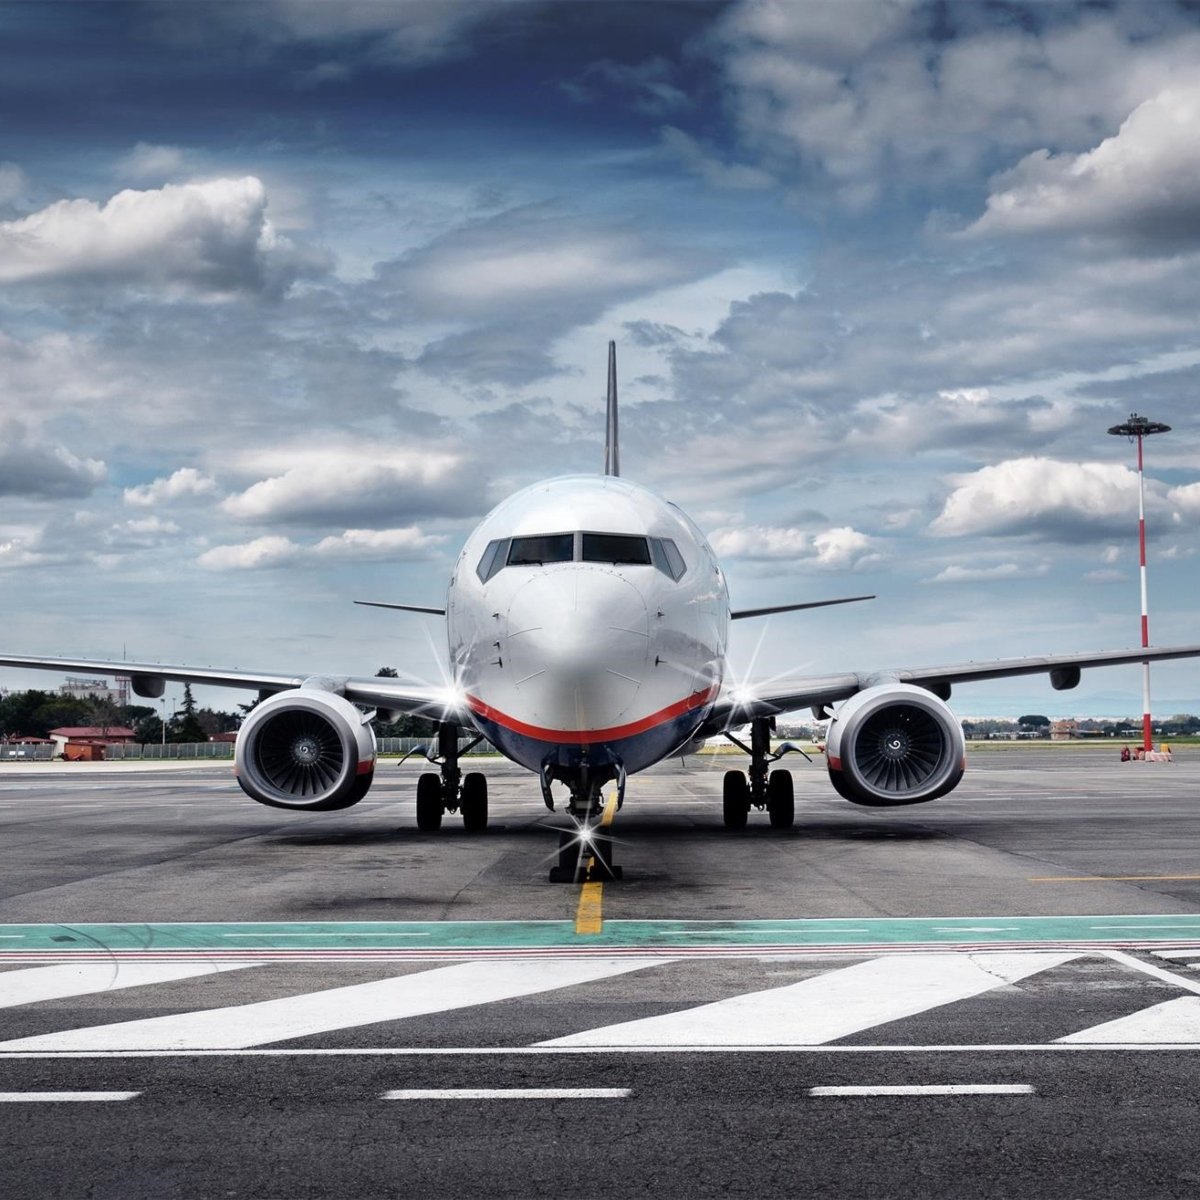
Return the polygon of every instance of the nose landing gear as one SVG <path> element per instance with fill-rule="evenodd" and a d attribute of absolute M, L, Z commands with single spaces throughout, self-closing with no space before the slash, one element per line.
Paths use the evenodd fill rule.
<path fill-rule="evenodd" d="M 755 719 L 751 724 L 751 743 L 749 747 L 726 731 L 725 736 L 751 757 L 748 771 L 730 770 L 725 773 L 723 784 L 723 818 L 725 826 L 732 829 L 745 828 L 751 808 L 767 810 L 772 828 L 790 828 L 794 822 L 794 788 L 790 771 L 783 769 L 771 770 L 769 765 L 791 752 L 800 753 L 811 762 L 809 755 L 790 743 L 785 743 L 773 753 L 769 743 L 774 719 L 765 717 Z"/>
<path fill-rule="evenodd" d="M 436 751 L 427 746 L 418 746 L 403 757 L 401 763 L 411 754 L 422 753 L 430 763 L 439 767 L 439 772 L 425 772 L 418 778 L 416 802 L 417 827 L 425 833 L 440 830 L 444 813 L 460 812 L 464 827 L 469 832 L 480 832 L 487 828 L 488 819 L 487 780 L 482 773 L 472 771 L 462 776 L 458 762 L 460 756 L 481 742 L 483 736 L 478 736 L 460 750 L 458 743 L 459 726 L 441 722 L 438 726 Z"/>
<path fill-rule="evenodd" d="M 614 766 L 590 769 L 586 766 L 567 770 L 544 766 L 541 774 L 543 794 L 547 807 L 554 810 L 549 784 L 553 778 L 567 783 L 570 797 L 566 809 L 574 827 L 559 831 L 558 863 L 549 872 L 550 882 L 599 882 L 623 878 L 623 868 L 612 861 L 613 841 L 607 830 L 611 815 L 606 809 L 602 794 L 603 784 L 615 778 L 617 786 L 614 813 L 623 805 L 626 777 L 624 767 L 619 763 Z"/>

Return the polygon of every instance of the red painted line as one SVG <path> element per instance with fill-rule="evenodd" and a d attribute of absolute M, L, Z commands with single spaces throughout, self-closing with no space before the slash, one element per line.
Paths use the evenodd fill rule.
<path fill-rule="evenodd" d="M 492 721 L 516 733 L 539 740 L 565 744 L 588 744 L 631 737 L 668 722 L 707 703 L 718 692 L 715 684 L 641 719 L 624 725 L 596 730 L 559 730 L 536 726 L 519 720 L 470 695 L 465 696 L 469 707 L 481 718 Z"/>

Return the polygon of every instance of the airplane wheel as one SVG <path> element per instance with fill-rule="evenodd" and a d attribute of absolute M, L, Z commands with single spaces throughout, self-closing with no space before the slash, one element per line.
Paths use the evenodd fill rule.
<path fill-rule="evenodd" d="M 418 779 L 416 804 L 418 829 L 425 832 L 437 831 L 442 824 L 443 806 L 440 775 L 433 773 L 424 773 Z"/>
<path fill-rule="evenodd" d="M 775 828 L 790 828 L 794 822 L 794 793 L 792 776 L 789 770 L 773 770 L 768 777 L 767 805 L 771 826 Z"/>
<path fill-rule="evenodd" d="M 481 772 L 466 773 L 463 779 L 459 805 L 465 830 L 469 832 L 481 832 L 487 828 L 488 819 L 487 779 Z"/>
<path fill-rule="evenodd" d="M 725 772 L 723 784 L 723 815 L 725 828 L 740 829 L 746 826 L 750 805 L 749 784 L 745 773 L 738 769 Z"/>

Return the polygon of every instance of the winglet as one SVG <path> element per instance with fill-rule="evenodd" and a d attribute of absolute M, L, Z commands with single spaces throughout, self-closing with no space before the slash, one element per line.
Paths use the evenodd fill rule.
<path fill-rule="evenodd" d="M 606 411 L 606 430 L 604 475 L 609 476 L 619 476 L 618 406 L 615 341 L 610 340 L 609 345 L 607 402 Z"/>

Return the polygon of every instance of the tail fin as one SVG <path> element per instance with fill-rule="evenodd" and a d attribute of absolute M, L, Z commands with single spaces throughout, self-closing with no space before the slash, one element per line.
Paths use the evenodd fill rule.
<path fill-rule="evenodd" d="M 618 397 L 617 393 L 616 354 L 615 341 L 609 341 L 609 347 L 605 455 L 604 475 L 609 476 L 619 476 Z"/>

